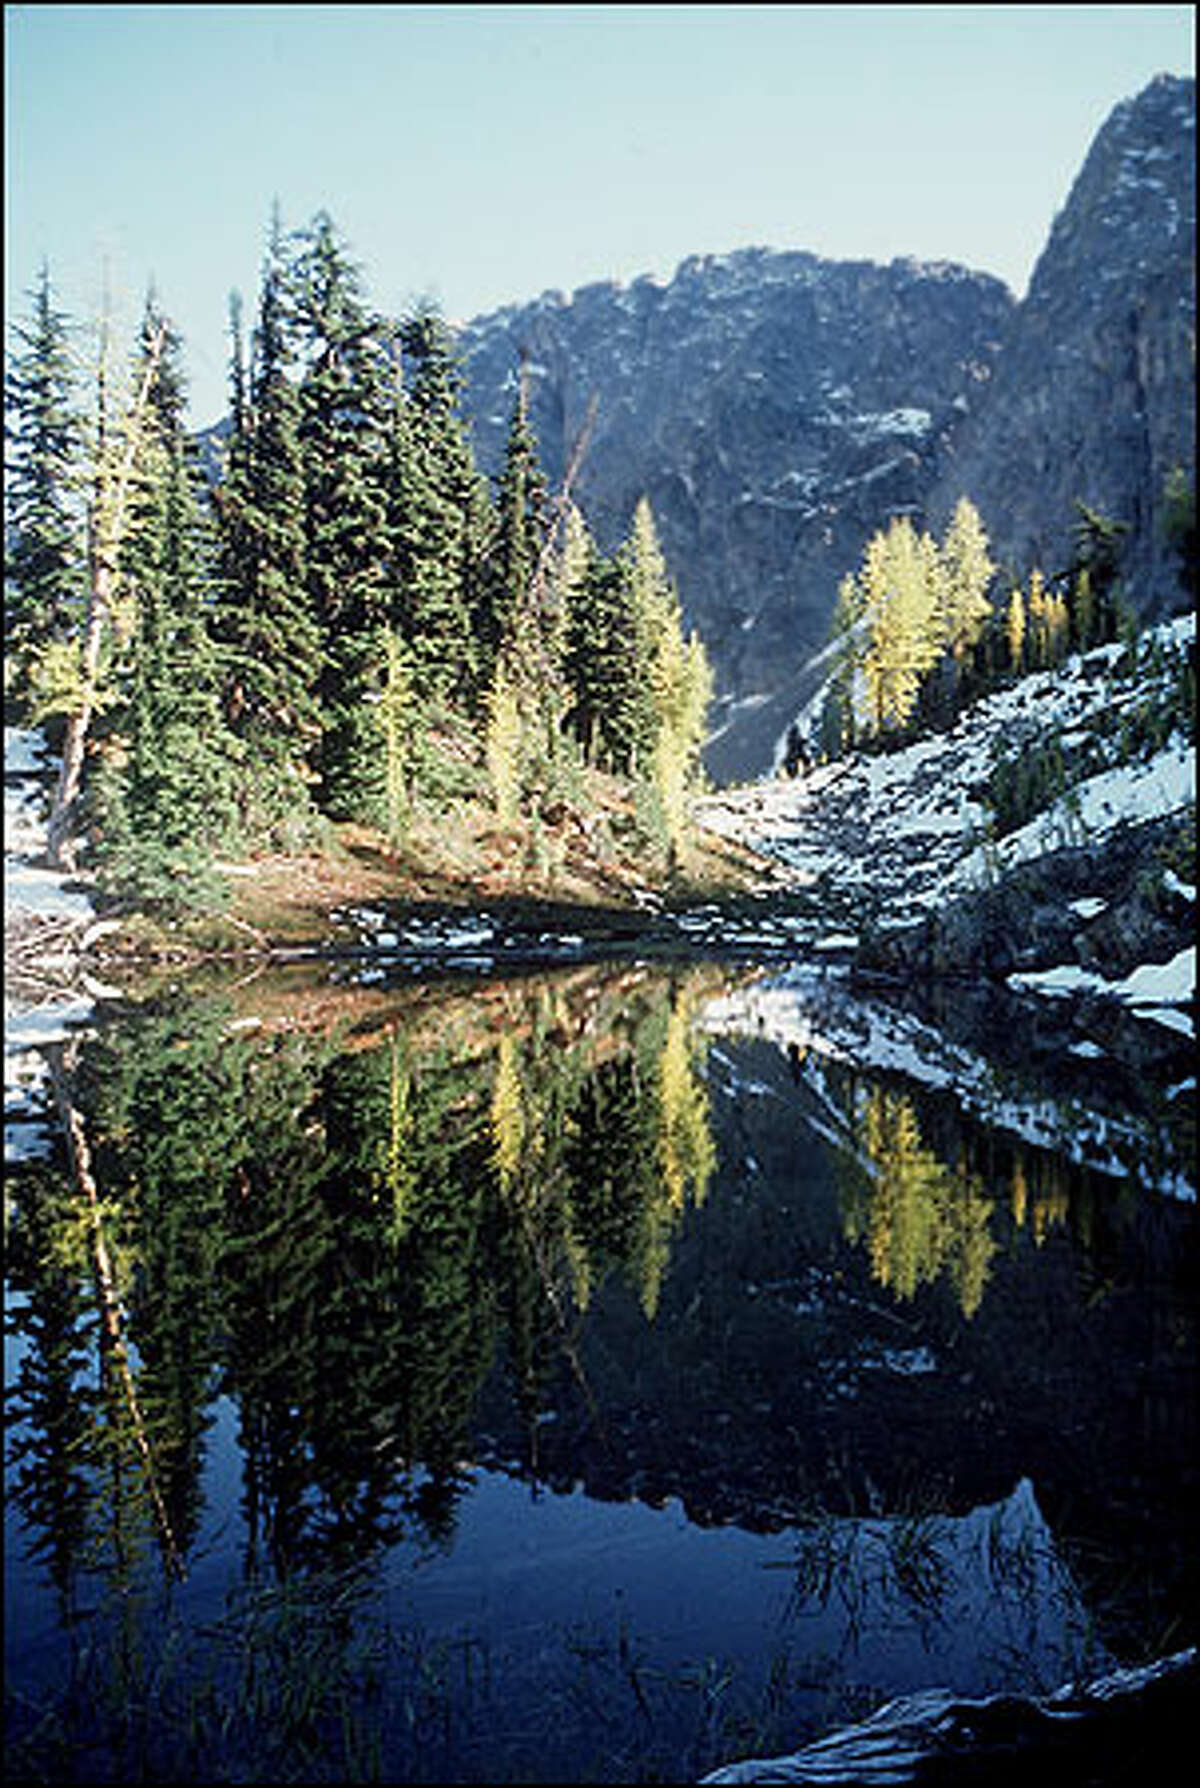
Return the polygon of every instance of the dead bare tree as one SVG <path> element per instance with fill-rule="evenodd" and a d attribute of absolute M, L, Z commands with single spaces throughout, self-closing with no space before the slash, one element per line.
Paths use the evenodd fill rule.
<path fill-rule="evenodd" d="M 92 496 L 89 513 L 89 574 L 87 610 L 81 642 L 79 691 L 68 718 L 58 781 L 47 829 L 47 853 L 52 866 L 73 873 L 76 867 L 76 844 L 73 831 L 88 736 L 97 702 L 103 644 L 111 622 L 118 585 L 120 555 L 127 527 L 129 498 L 144 438 L 150 394 L 165 340 L 166 324 L 161 323 L 149 342 L 141 378 L 117 430 L 110 430 L 108 382 L 109 334 L 107 323 L 102 327 L 97 379 L 99 428 Z"/>

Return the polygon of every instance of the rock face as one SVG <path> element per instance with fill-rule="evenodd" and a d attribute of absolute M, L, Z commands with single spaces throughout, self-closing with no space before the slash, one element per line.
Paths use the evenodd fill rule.
<path fill-rule="evenodd" d="M 866 537 L 891 513 L 922 512 L 931 485 L 976 395 L 988 383 L 1013 309 L 1013 298 L 997 279 L 948 265 L 829 263 L 807 254 L 751 250 L 685 261 L 665 287 L 649 279 L 585 287 L 568 300 L 556 292 L 474 322 L 461 339 L 479 463 L 493 473 L 501 462 L 523 352 L 528 358 L 531 414 L 546 471 L 556 485 L 595 406 L 575 492 L 602 549 L 611 550 L 626 536 L 638 497 L 648 495 L 688 619 L 704 636 L 726 703 L 795 689 L 795 675 L 825 638 L 839 580 L 857 563 Z M 727 735 L 712 746 L 711 767 L 719 777 L 762 767 L 784 722 L 755 706 L 735 711 Z"/>
<path fill-rule="evenodd" d="M 1176 570 L 1162 533 L 1164 481 L 1177 466 L 1194 478 L 1195 176 L 1195 81 L 1160 76 L 1136 98 L 1118 105 L 1102 128 L 1057 219 L 1015 318 L 984 402 L 957 437 L 929 503 L 930 520 L 940 528 L 962 490 L 971 493 L 999 555 L 1021 568 L 1035 562 L 1051 574 L 1068 564 L 1076 500 L 1131 528 L 1122 569 L 1128 589 L 1144 613 L 1159 615 L 1180 604 Z"/>
<path fill-rule="evenodd" d="M 776 1783 L 830 1788 L 862 1788 L 922 1784 L 927 1788 L 982 1788 L 1018 1778 L 1030 1788 L 1071 1780 L 1101 1787 L 1137 1778 L 1170 1780 L 1188 1739 L 1194 1695 L 1200 1678 L 1200 1660 L 1194 1647 L 1140 1668 L 1119 1670 L 1087 1683 L 1068 1682 L 1050 1696 L 1000 1695 L 968 1700 L 937 1689 L 891 1701 L 864 1722 L 840 1730 L 788 1756 L 740 1761 L 702 1777 L 704 1784 Z"/>
<path fill-rule="evenodd" d="M 1126 571 L 1149 612 L 1167 611 L 1179 592 L 1160 532 L 1162 481 L 1175 465 L 1194 468 L 1194 81 L 1163 77 L 1116 110 L 1100 132 L 1050 237 L 1022 306 L 996 278 L 945 264 L 828 263 L 808 254 L 757 249 L 685 261 L 667 285 L 648 278 L 550 294 L 473 321 L 461 333 L 468 403 L 480 465 L 494 473 L 501 460 L 523 353 L 527 355 L 532 416 L 548 476 L 557 484 L 595 406 L 575 491 L 601 546 L 610 551 L 626 534 L 638 496 L 649 496 L 689 623 L 700 629 L 718 674 L 717 730 L 706 759 L 717 782 L 762 771 L 814 678 L 804 665 L 825 641 L 840 579 L 858 563 L 867 538 L 898 512 L 939 529 L 963 492 L 978 504 L 999 559 L 1055 571 L 1066 560 L 1077 499 L 1132 527 Z"/>

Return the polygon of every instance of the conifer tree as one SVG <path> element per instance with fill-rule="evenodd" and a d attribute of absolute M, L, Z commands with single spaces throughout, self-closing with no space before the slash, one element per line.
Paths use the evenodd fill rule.
<path fill-rule="evenodd" d="M 102 878 L 119 891 L 161 904 L 181 906 L 217 897 L 218 887 L 210 872 L 211 856 L 233 836 L 232 747 L 220 713 L 218 661 L 206 624 L 205 592 L 211 575 L 211 534 L 184 422 L 186 397 L 178 336 L 151 296 L 147 303 L 138 350 L 137 378 L 147 381 L 146 425 L 120 567 L 131 615 L 123 709 L 116 716 L 117 750 L 108 752 L 95 803 L 100 823 L 97 853 Z"/>
<path fill-rule="evenodd" d="M 905 724 L 913 709 L 922 678 L 938 659 L 942 637 L 938 608 L 941 585 L 930 578 L 931 555 L 906 516 L 894 518 L 886 534 L 876 534 L 868 544 L 860 577 L 863 616 L 866 624 L 866 638 L 860 661 L 866 688 L 870 723 L 876 733 Z"/>
<path fill-rule="evenodd" d="M 635 639 L 643 672 L 643 691 L 636 719 L 639 758 L 659 801 L 673 859 L 679 854 L 685 834 L 685 792 L 697 772 L 713 681 L 702 643 L 696 635 L 685 638 L 679 598 L 668 572 L 648 499 L 643 496 L 636 506 L 627 552 L 630 574 Z"/>
<path fill-rule="evenodd" d="M 387 504 L 385 482 L 391 398 L 391 364 L 383 325 L 368 312 L 360 270 L 349 258 L 328 215 L 322 212 L 300 236 L 291 271 L 291 288 L 304 364 L 300 385 L 299 439 L 305 490 L 305 569 L 311 608 L 320 630 L 322 654 L 318 687 L 324 727 L 320 759 L 322 806 L 337 818 L 377 818 L 382 797 L 383 751 L 376 705 L 387 662 L 379 647 L 389 617 Z"/>
<path fill-rule="evenodd" d="M 151 390 L 163 344 L 163 328 L 144 347 L 133 386 L 117 397 L 112 391 L 110 323 L 106 314 L 101 321 L 95 381 L 95 436 L 89 454 L 88 479 L 86 604 L 76 633 L 56 652 L 55 686 L 47 704 L 66 717 L 61 763 L 47 830 L 48 857 L 55 866 L 71 870 L 76 864 L 80 796 L 84 780 L 85 757 L 94 718 L 109 698 L 105 685 L 114 641 L 128 632 L 121 560 L 126 539 L 131 503 L 148 437 Z"/>
<path fill-rule="evenodd" d="M 961 676 L 967 657 L 978 641 L 992 613 L 987 591 L 996 568 L 990 559 L 988 539 L 975 506 L 965 496 L 960 498 L 941 544 L 940 561 L 942 579 L 938 594 L 939 621 L 944 645 L 952 656 L 956 677 Z"/>
<path fill-rule="evenodd" d="M 1117 637 L 1119 606 L 1119 566 L 1128 524 L 1111 520 L 1082 501 L 1077 501 L 1073 555 L 1068 577 L 1071 643 L 1080 651 Z"/>
<path fill-rule="evenodd" d="M 522 686 L 532 699 L 542 701 L 557 680 L 559 668 L 553 657 L 553 642 L 557 631 L 552 613 L 546 549 L 549 526 L 546 484 L 538 463 L 537 446 L 528 417 L 527 385 L 523 368 L 512 416 L 497 496 L 497 529 L 490 629 L 496 657 L 505 661 L 508 677 Z"/>
<path fill-rule="evenodd" d="M 1006 635 L 1009 652 L 1010 667 L 1018 676 L 1021 672 L 1026 631 L 1026 617 L 1024 601 L 1020 588 L 1016 587 L 1011 591 L 1006 623 Z"/>
<path fill-rule="evenodd" d="M 566 700 L 561 652 L 562 634 L 555 608 L 556 590 L 550 572 L 549 521 L 545 481 L 538 463 L 536 442 L 528 420 L 526 382 L 522 375 L 513 412 L 496 499 L 496 517 L 486 603 L 481 614 L 481 658 L 490 669 L 486 705 L 490 742 L 496 731 L 511 742 L 515 721 L 520 745 L 504 748 L 520 764 L 515 776 L 520 792 L 539 800 L 556 755 L 558 732 Z"/>
<path fill-rule="evenodd" d="M 620 773 L 630 773 L 641 754 L 644 760 L 648 731 L 645 661 L 640 657 L 630 569 L 624 557 L 605 559 L 589 539 L 582 573 L 567 586 L 567 635 L 565 661 L 567 687 L 567 722 L 589 763 Z"/>
<path fill-rule="evenodd" d="M 76 411 L 68 322 L 55 305 L 48 268 L 43 267 L 32 297 L 32 315 L 14 328 L 22 347 L 6 376 L 6 436 L 7 444 L 5 592 L 5 695 L 18 704 L 16 712 L 32 717 L 36 702 L 34 689 L 39 663 L 45 668 L 45 654 L 61 654 L 79 628 L 84 598 L 84 545 L 81 503 L 83 437 L 81 419 Z"/>
<path fill-rule="evenodd" d="M 421 308 L 401 330 L 407 402 L 398 384 L 393 397 L 389 508 L 399 623 L 424 692 L 459 704 L 472 698 L 480 686 L 476 625 L 488 504 L 486 486 L 475 468 L 460 404 L 461 378 L 452 356 L 447 329 L 434 311 Z"/>
<path fill-rule="evenodd" d="M 319 732 L 320 637 L 307 588 L 304 479 L 299 436 L 299 400 L 294 375 L 295 353 L 286 289 L 287 271 L 281 228 L 274 218 L 263 271 L 249 370 L 243 365 L 239 301 L 231 305 L 232 360 L 231 369 L 232 431 L 224 478 L 217 492 L 220 544 L 217 630 L 225 652 L 225 708 L 229 724 L 244 745 L 245 769 L 240 797 L 246 831 L 260 835 L 305 811 Z"/>

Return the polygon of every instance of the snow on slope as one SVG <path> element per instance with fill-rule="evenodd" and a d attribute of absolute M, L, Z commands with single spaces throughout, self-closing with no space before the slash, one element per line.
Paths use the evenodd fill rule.
<path fill-rule="evenodd" d="M 1149 706 L 1161 701 L 1186 654 L 1194 652 L 1195 613 L 1155 628 L 1139 642 L 1137 666 L 1132 671 L 1120 644 L 1104 646 L 983 699 L 962 714 L 953 729 L 888 753 L 835 760 L 796 780 L 776 779 L 706 797 L 697 804 L 697 818 L 711 830 L 751 846 L 783 867 L 793 888 L 817 889 L 831 920 L 845 925 L 871 920 L 884 929 L 907 926 L 958 896 L 990 886 L 1011 869 L 1072 845 L 1096 845 L 1126 824 L 1184 814 L 1195 802 L 1195 748 L 1180 728 L 1140 759 L 1123 741 Z M 1053 738 L 1061 748 L 1068 786 L 1049 806 L 1003 838 L 994 837 L 990 802 L 992 773 L 998 757 L 1036 750 Z M 1157 1009 L 1194 996 L 1194 956 L 1180 962 Z"/>

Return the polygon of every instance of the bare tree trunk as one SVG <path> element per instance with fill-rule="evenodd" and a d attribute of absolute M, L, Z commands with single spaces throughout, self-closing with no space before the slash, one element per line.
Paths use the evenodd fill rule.
<path fill-rule="evenodd" d="M 76 850 L 72 830 L 76 805 L 81 785 L 87 738 L 95 708 L 102 646 L 111 614 L 131 483 L 143 437 L 148 398 L 165 339 L 165 323 L 152 338 L 142 378 L 124 424 L 124 450 L 115 466 L 111 464 L 107 438 L 107 332 L 103 338 L 98 383 L 100 395 L 100 440 L 91 521 L 92 544 L 89 598 L 80 662 L 82 688 L 79 703 L 68 719 L 61 767 L 47 832 L 47 852 L 51 864 L 72 874 L 76 866 Z"/>
<path fill-rule="evenodd" d="M 92 1258 L 104 1332 L 128 1408 L 134 1437 L 166 1564 L 175 1577 L 183 1578 L 185 1572 L 159 1482 L 153 1452 L 124 1337 L 123 1315 L 105 1232 L 100 1194 L 94 1174 L 82 1116 L 72 1101 L 61 1044 L 48 1051 L 52 1085 L 67 1144 L 75 1185 L 87 1204 L 90 1222 Z"/>

